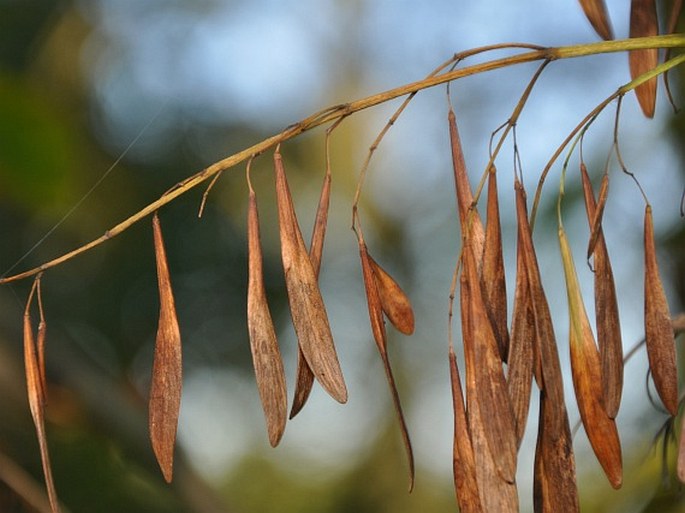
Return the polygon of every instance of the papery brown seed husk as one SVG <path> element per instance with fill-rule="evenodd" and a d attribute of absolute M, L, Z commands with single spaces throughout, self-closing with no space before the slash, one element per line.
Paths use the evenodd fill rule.
<path fill-rule="evenodd" d="M 564 398 L 562 377 L 557 348 L 549 307 L 542 284 L 527 213 L 525 192 L 522 184 L 516 179 L 515 184 L 516 207 L 519 233 L 520 254 L 524 262 L 533 313 L 534 337 L 534 347 L 540 367 L 538 384 L 542 384 L 540 395 L 540 417 L 536 450 L 534 482 L 534 504 L 536 513 L 579 512 L 577 489 L 575 478 L 575 464 L 567 412 Z"/>
<path fill-rule="evenodd" d="M 586 199 L 586 209 L 588 213 L 588 218 L 590 226 L 590 236 L 588 244 L 587 258 L 589 259 L 592 254 L 595 250 L 599 238 L 602 231 L 602 220 L 608 194 L 608 174 L 605 173 L 602 178 L 597 201 L 595 202 L 591 186 L 586 193 L 585 183 L 583 186 Z M 587 207 L 589 198 L 587 195 L 588 193 L 592 194 L 594 206 L 592 209 L 592 214 L 590 214 L 590 209 Z M 587 175 L 587 169 L 584 174 Z M 588 181 L 589 184 L 589 176 Z"/>
<path fill-rule="evenodd" d="M 369 262 L 373 271 L 375 276 L 382 309 L 388 319 L 398 331 L 406 335 L 411 335 L 414 331 L 414 313 L 409 298 L 393 278 L 369 255 Z"/>
<path fill-rule="evenodd" d="M 519 448 L 524 434 L 528 416 L 533 375 L 533 367 L 536 355 L 534 350 L 535 336 L 534 315 L 528 283 L 519 231 L 519 242 L 517 246 L 517 264 L 516 281 L 508 362 L 507 387 L 515 419 L 517 445 Z"/>
<path fill-rule="evenodd" d="M 311 238 L 309 254 L 314 272 L 318 280 L 321 264 L 330 203 L 331 179 L 330 169 L 326 171 L 323 183 Z M 308 364 L 300 347 L 298 345 L 297 376 L 294 397 L 290 415 L 290 419 L 294 418 L 301 410 L 308 398 L 312 388 L 314 379 L 314 375 Z"/>
<path fill-rule="evenodd" d="M 525 192 L 521 183 L 517 180 L 515 184 L 517 216 L 521 235 L 520 240 L 528 281 L 528 285 L 534 317 L 535 335 L 535 349 L 538 355 L 542 385 L 550 402 L 553 407 L 549 409 L 550 416 L 548 425 L 552 437 L 564 432 L 564 424 L 568 427 L 568 420 L 564 401 L 562 377 L 557 348 L 549 306 L 543 288 L 529 223 L 527 218 L 526 199 Z"/>
<path fill-rule="evenodd" d="M 484 302 L 499 349 L 501 360 L 506 363 L 508 357 L 509 345 L 509 336 L 507 324 L 507 306 L 506 283 L 502 247 L 500 218 L 496 174 L 496 170 L 493 165 L 489 172 L 487 206 L 487 212 L 481 276 Z"/>
<path fill-rule="evenodd" d="M 296 217 L 280 153 L 276 150 L 274 157 L 282 259 L 291 314 L 299 345 L 311 370 L 326 391 L 337 401 L 343 403 L 347 402 L 347 390 L 335 348 L 326 311 L 311 261 L 307 252 Z"/>
<path fill-rule="evenodd" d="M 467 513 L 479 513 L 483 511 L 481 506 L 473 450 L 469 430 L 460 378 L 455 354 L 453 349 L 450 345 L 449 352 L 450 378 L 453 403 L 454 421 L 453 456 L 453 473 L 456 494 L 460 512 Z"/>
<path fill-rule="evenodd" d="M 609 40 L 613 39 L 613 34 L 608 14 L 604 0 L 578 0 L 586 16 L 599 36 L 605 40 Z"/>
<path fill-rule="evenodd" d="M 473 202 L 473 196 L 470 185 L 465 161 L 455 116 L 454 111 L 450 108 L 448 115 L 448 121 L 457 199 L 457 204 L 462 232 L 464 234 L 469 232 L 467 225 L 471 225 L 470 231 L 472 239 L 472 243 L 475 252 L 479 259 L 482 254 L 485 236 L 483 226 L 477 210 L 473 208 L 471 217 L 469 215 Z"/>
<path fill-rule="evenodd" d="M 263 267 L 257 203 L 254 191 L 250 189 L 248 205 L 248 272 L 247 317 L 249 338 L 257 385 L 266 421 L 270 444 L 274 447 L 279 443 L 285 429 L 287 412 L 287 398 L 285 377 L 283 364 L 272 319 L 268 305 L 263 278 Z"/>
<path fill-rule="evenodd" d="M 23 323 L 25 372 L 27 385 L 28 401 L 38 440 L 42 464 L 49 501 L 52 513 L 60 513 L 60 508 L 52 474 L 45 428 L 44 406 L 46 402 L 44 386 L 42 382 L 40 366 L 35 343 L 29 310 L 31 301 L 31 295 L 26 306 Z"/>
<path fill-rule="evenodd" d="M 595 311 L 598 341 L 600 356 L 602 386 L 604 407 L 610 418 L 616 418 L 620 406 L 623 384 L 623 351 L 617 298 L 612 268 L 600 223 L 598 223 L 597 242 L 593 249 L 594 257 L 594 269 Z M 585 165 L 581 163 L 581 174 L 588 220 L 592 227 L 592 219 L 596 219 L 596 206 L 591 184 Z"/>
<path fill-rule="evenodd" d="M 479 392 L 478 373 L 478 366 L 476 355 L 476 340 L 474 326 L 472 291 L 473 287 L 480 287 L 477 281 L 472 284 L 462 271 L 460 282 L 461 321 L 466 368 L 466 407 L 468 423 L 476 471 L 476 478 L 482 511 L 497 511 L 514 512 L 518 511 L 518 496 L 515 482 L 509 482 L 503 478 L 498 465 L 498 456 L 492 453 L 488 440 L 487 432 L 490 426 L 490 418 L 485 416 L 481 410 L 481 396 Z M 464 248 L 463 254 L 467 254 L 468 248 Z"/>
<path fill-rule="evenodd" d="M 620 443 L 615 421 L 609 417 L 603 405 L 603 393 L 601 382 L 600 360 L 598 351 L 583 302 L 570 247 L 564 231 L 560 226 L 559 231 L 560 246 L 568 296 L 570 325 L 569 329 L 571 365 L 573 382 L 581 418 L 592 447 L 613 488 L 620 488 L 622 481 L 622 460 Z"/>
<path fill-rule="evenodd" d="M 171 482 L 173 475 L 173 460 L 182 389 L 182 353 L 180 331 L 177 318 L 165 250 L 158 217 L 156 213 L 153 217 L 153 230 L 160 303 L 160 312 L 155 347 L 149 401 L 149 429 L 152 446 L 166 482 Z"/>
<path fill-rule="evenodd" d="M 575 463 L 572 445 L 571 433 L 567 422 L 561 425 L 561 431 L 556 431 L 554 426 L 556 414 L 551 414 L 550 411 L 560 407 L 552 403 L 543 389 L 540 395 L 540 409 L 534 467 L 534 513 L 578 513 L 580 509 L 575 476 Z"/>
<path fill-rule="evenodd" d="M 509 483 L 515 482 L 517 458 L 517 447 L 515 422 L 497 345 L 484 305 L 473 249 L 467 241 L 463 254 L 464 274 L 469 288 L 471 341 L 473 345 L 472 367 L 467 366 L 467 372 L 473 372 L 475 376 L 477 402 L 483 418 L 487 420 L 485 436 L 492 454 L 496 456 L 495 461 L 498 473 L 503 480 Z"/>
<path fill-rule="evenodd" d="M 658 20 L 655 0 L 631 0 L 630 25 L 630 38 L 653 36 L 658 35 Z M 633 50 L 629 51 L 629 61 L 631 78 L 634 79 L 656 67 L 658 63 L 658 49 L 649 49 Z M 644 115 L 649 118 L 653 117 L 655 109 L 657 78 L 653 77 L 636 88 L 635 92 Z"/>
<path fill-rule="evenodd" d="M 656 389 L 665 407 L 673 416 L 677 415 L 678 403 L 678 386 L 675 343 L 674 335 L 669 308 L 659 273 L 657 260 L 651 207 L 648 204 L 645 210 L 644 234 L 645 256 L 645 339 L 650 369 Z"/>
<path fill-rule="evenodd" d="M 396 414 L 399 422 L 404 446 L 408 461 L 409 471 L 409 491 L 413 491 L 415 475 L 415 469 L 413 451 L 399 396 L 387 352 L 387 339 L 378 284 L 364 240 L 360 235 L 358 240 L 363 277 L 372 332 L 380 354 L 390 389 Z"/>

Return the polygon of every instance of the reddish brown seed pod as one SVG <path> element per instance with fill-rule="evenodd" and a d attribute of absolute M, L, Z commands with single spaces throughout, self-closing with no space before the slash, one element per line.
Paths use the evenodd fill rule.
<path fill-rule="evenodd" d="M 560 246 L 568 296 L 570 325 L 569 332 L 570 356 L 573 382 L 582 422 L 593 449 L 612 486 L 619 489 L 622 482 L 622 459 L 620 443 L 615 421 L 609 417 L 603 405 L 603 398 L 599 354 L 583 302 L 570 247 L 564 231 L 560 226 L 559 231 Z"/>
<path fill-rule="evenodd" d="M 473 206 L 473 196 L 470 185 L 465 161 L 454 111 L 450 108 L 448 115 L 448 122 L 457 200 L 457 205 L 462 233 L 465 234 L 470 231 L 474 250 L 479 259 L 481 258 L 485 238 L 483 226 L 479 215 L 477 211 Z"/>
<path fill-rule="evenodd" d="M 347 390 L 335 348 L 327 314 L 312 264 L 304 243 L 296 216 L 280 152 L 278 148 L 274 154 L 274 163 L 279 221 L 279 231 L 281 243 L 281 252 L 290 309 L 293 324 L 301 350 L 316 378 L 327 392 L 337 401 L 343 403 L 347 401 Z"/>
<path fill-rule="evenodd" d="M 490 429 L 492 407 L 483 404 L 492 402 L 487 400 L 488 394 L 481 389 L 484 380 L 479 366 L 481 359 L 478 355 L 479 338 L 476 334 L 473 297 L 474 289 L 480 289 L 478 281 L 468 277 L 468 273 L 462 272 L 460 282 L 461 320 L 466 372 L 465 373 L 466 405 L 468 424 L 474 458 L 480 502 L 484 511 L 517 511 L 518 499 L 516 485 L 502 468 L 502 463 L 497 452 L 493 452 L 494 443 L 490 440 L 497 435 Z M 469 252 L 469 248 L 463 248 L 462 257 Z"/>
<path fill-rule="evenodd" d="M 392 277 L 368 254 L 369 263 L 373 272 L 375 277 L 382 309 L 388 319 L 398 331 L 406 335 L 411 335 L 414 331 L 415 324 L 413 311 L 410 300 L 406 294 Z"/>
<path fill-rule="evenodd" d="M 409 492 L 413 490 L 415 478 L 415 467 L 412 447 L 396 384 L 387 352 L 387 335 L 384 322 L 382 305 L 377 278 L 363 237 L 359 235 L 358 240 L 361 264 L 370 322 L 373 336 L 380 354 L 392 396 L 394 408 L 400 425 L 401 433 L 409 467 Z"/>
<path fill-rule="evenodd" d="M 452 395 L 454 420 L 453 455 L 453 474 L 458 505 L 461 512 L 466 513 L 482 513 L 482 509 L 477 480 L 476 468 L 469 430 L 460 378 L 455 354 L 452 346 L 449 347 L 449 355 L 450 377 Z"/>
<path fill-rule="evenodd" d="M 602 389 L 604 407 L 609 417 L 613 418 L 617 416 L 620 406 L 623 384 L 623 352 L 617 296 L 614 281 L 613 272 L 601 226 L 601 218 L 586 167 L 582 162 L 580 168 L 587 215 L 592 233 L 596 233 L 596 240 L 594 245 L 591 238 L 588 257 L 593 256 L 594 264 L 595 313 L 597 330 L 597 337 L 600 355 Z M 600 198 L 605 204 L 607 187 L 603 185 L 600 189 Z M 602 179 L 602 184 L 606 184 L 607 180 Z"/>
<path fill-rule="evenodd" d="M 30 308 L 34 292 L 40 288 L 40 275 L 36 279 L 26 304 L 23 321 L 24 362 L 29 406 L 37 436 L 49 502 L 52 513 L 60 513 L 60 508 L 52 473 L 45 427 L 45 415 L 46 392 L 41 361 L 45 361 L 39 354 L 42 348 L 38 349 L 34 336 L 30 313 Z M 38 292 L 39 306 L 41 314 L 41 325 L 45 326 L 40 298 L 40 292 Z"/>
<path fill-rule="evenodd" d="M 676 355 L 674 335 L 668 304 L 659 273 L 655 243 L 653 222 L 651 206 L 647 205 L 645 210 L 644 231 L 645 266 L 645 339 L 650 369 L 656 389 L 665 407 L 673 416 L 677 415 L 678 405 L 678 385 Z"/>
<path fill-rule="evenodd" d="M 515 184 L 516 207 L 519 232 L 519 242 L 522 248 L 521 252 L 527 277 L 533 315 L 535 360 L 534 369 L 539 368 L 535 373 L 541 386 L 540 399 L 540 412 L 535 460 L 534 483 L 534 509 L 536 513 L 555 513 L 560 511 L 574 513 L 579 512 L 579 504 L 575 473 L 575 462 L 567 413 L 564 398 L 562 377 L 556 341 L 549 307 L 542 284 L 527 213 L 525 192 L 522 184 L 516 179 Z"/>
<path fill-rule="evenodd" d="M 484 302 L 497 343 L 502 361 L 507 362 L 509 348 L 509 336 L 507 324 L 507 302 L 506 283 L 503 254 L 496 172 L 495 166 L 490 167 L 488 178 L 487 213 L 484 244 L 482 261 L 481 278 Z"/>
<path fill-rule="evenodd" d="M 159 219 L 156 212 L 153 218 L 153 230 L 160 303 L 159 320 L 155 346 L 149 402 L 149 429 L 152 446 L 166 482 L 172 482 L 174 451 L 180 406 L 182 387 L 182 354 L 180 330 L 177 318 L 168 265 Z"/>
<path fill-rule="evenodd" d="M 313 269 L 318 280 L 321 264 L 330 203 L 331 183 L 331 175 L 330 168 L 327 168 L 321 191 L 310 244 L 309 254 Z M 291 419 L 297 415 L 307 401 L 313 385 L 314 376 L 301 350 L 298 346 L 297 375 L 294 397 L 290 415 Z"/>
<path fill-rule="evenodd" d="M 536 361 L 534 312 L 529 288 L 521 239 L 521 228 L 519 228 L 519 241 L 517 245 L 517 264 L 516 279 L 508 360 L 507 387 L 515 419 L 517 444 L 519 447 L 523 437 L 528 416 L 533 376 L 533 368 Z M 541 379 L 538 375 L 538 387 L 542 386 Z M 518 219 L 519 224 L 524 220 Z"/>
<path fill-rule="evenodd" d="M 274 447 L 279 443 L 285 429 L 287 413 L 287 397 L 285 375 L 280 351 L 267 300 L 263 277 L 263 263 L 260 239 L 258 210 L 255 192 L 250 185 L 248 204 L 248 273 L 247 316 L 248 330 L 255 377 L 266 422 L 270 444 Z"/>
<path fill-rule="evenodd" d="M 613 34 L 608 14 L 604 0 L 578 0 L 586 16 L 599 36 L 605 40 L 609 40 L 613 39 Z"/>
<path fill-rule="evenodd" d="M 630 21 L 630 38 L 653 36 L 658 35 L 658 21 L 656 4 L 655 0 L 631 0 Z M 658 48 L 631 50 L 629 55 L 630 78 L 634 79 L 656 67 L 658 63 Z M 635 93 L 645 117 L 652 118 L 655 110 L 657 77 L 653 77 L 635 88 Z"/>

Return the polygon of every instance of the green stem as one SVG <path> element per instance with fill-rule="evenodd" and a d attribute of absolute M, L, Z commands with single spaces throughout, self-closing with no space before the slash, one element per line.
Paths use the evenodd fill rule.
<path fill-rule="evenodd" d="M 308 117 L 278 133 L 226 158 L 218 161 L 173 187 L 159 198 L 107 231 L 103 235 L 84 245 L 32 269 L 10 276 L 0 278 L 0 284 L 24 279 L 61 264 L 96 247 L 123 232 L 155 211 L 219 173 L 233 167 L 249 158 L 321 125 L 333 122 L 357 112 L 382 104 L 388 101 L 461 78 L 524 63 L 545 60 L 551 61 L 602 54 L 653 48 L 672 48 L 685 47 L 685 34 L 670 35 L 609 41 L 561 47 L 537 49 L 511 56 L 492 60 L 439 74 L 352 102 L 329 107 Z M 622 94 L 638 85 L 632 82 L 625 85 Z M 668 67 L 659 67 L 652 71 L 656 74 L 663 73 Z M 685 57 L 679 56 L 668 62 L 679 61 L 670 67 L 683 61 Z M 529 48 L 529 45 L 518 45 L 522 48 Z"/>

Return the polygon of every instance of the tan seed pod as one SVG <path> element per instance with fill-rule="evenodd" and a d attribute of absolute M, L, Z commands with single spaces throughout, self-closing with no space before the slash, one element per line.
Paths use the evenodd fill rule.
<path fill-rule="evenodd" d="M 674 335 L 669 308 L 659 273 L 656 252 L 652 214 L 651 206 L 647 205 L 645 212 L 644 230 L 645 266 L 645 338 L 650 370 L 653 378 L 656 389 L 665 407 L 673 416 L 677 415 L 678 403 L 678 383 L 675 344 Z"/>
<path fill-rule="evenodd" d="M 29 405 L 32 418 L 36 431 L 49 502 L 52 513 L 60 513 L 60 508 L 52 474 L 46 434 L 44 409 L 46 402 L 46 391 L 42 374 L 41 366 L 33 331 L 30 313 L 30 307 L 35 290 L 40 287 L 40 278 L 37 278 L 27 301 L 23 322 L 24 360 Z M 45 325 L 42 316 L 42 305 L 39 305 L 41 310 L 41 324 Z"/>
<path fill-rule="evenodd" d="M 331 176 L 330 169 L 327 169 L 321 191 L 311 239 L 309 254 L 313 269 L 318 280 L 323 252 L 324 242 L 330 203 L 331 181 Z M 297 372 L 297 376 L 293 403 L 290 414 L 291 419 L 297 415 L 307 401 L 313 385 L 314 375 L 307 362 L 301 349 L 298 346 Z"/>
<path fill-rule="evenodd" d="M 507 390 L 498 347 L 485 309 L 473 251 L 468 238 L 463 253 L 463 269 L 469 292 L 469 304 L 471 336 L 473 347 L 470 371 L 474 373 L 476 386 L 475 392 L 482 416 L 487 420 L 485 435 L 491 453 L 496 456 L 495 461 L 498 473 L 503 480 L 509 483 L 515 483 L 517 456 L 516 430 L 512 408 Z"/>
<path fill-rule="evenodd" d="M 448 121 L 457 199 L 457 204 L 462 232 L 464 234 L 470 231 L 474 250 L 479 259 L 482 254 L 485 235 L 480 216 L 475 208 L 471 209 L 473 202 L 473 196 L 470 185 L 465 161 L 455 116 L 454 111 L 450 108 L 448 115 Z M 469 231 L 467 225 L 472 225 Z M 468 212 L 472 212 L 471 216 Z"/>
<path fill-rule="evenodd" d="M 480 500 L 473 450 L 469 430 L 460 378 L 455 353 L 451 345 L 449 351 L 450 378 L 453 404 L 454 420 L 453 459 L 453 474 L 459 510 L 464 513 L 479 513 L 483 512 Z"/>
<path fill-rule="evenodd" d="M 362 271 L 372 332 L 382 360 L 387 379 L 392 395 L 394 408 L 400 425 L 401 433 L 409 467 L 409 491 L 413 491 L 415 476 L 415 469 L 413 451 L 399 396 L 387 352 L 387 338 L 378 284 L 364 240 L 360 235 L 358 239 Z"/>
<path fill-rule="evenodd" d="M 548 513 L 560 511 L 569 512 L 579 512 L 577 489 L 575 478 L 575 462 L 571 440 L 570 430 L 564 398 L 562 377 L 556 341 L 549 307 L 542 284 L 527 213 L 525 192 L 522 184 L 516 179 L 515 184 L 516 207 L 519 233 L 520 254 L 523 260 L 527 278 L 533 314 L 535 360 L 534 369 L 539 366 L 539 377 L 538 384 L 542 385 L 540 395 L 540 417 L 536 450 L 534 481 L 534 503 L 536 513 Z"/>
<path fill-rule="evenodd" d="M 388 319 L 398 331 L 406 335 L 411 335 L 414 331 L 414 314 L 410 301 L 408 297 L 397 283 L 369 254 L 368 256 L 370 265 L 375 276 L 382 309 Z"/>
<path fill-rule="evenodd" d="M 475 336 L 472 293 L 474 287 L 479 288 L 478 282 L 473 283 L 463 271 L 460 281 L 461 320 L 466 369 L 465 375 L 466 401 L 466 406 L 468 425 L 473 453 L 480 501 L 483 511 L 501 511 L 514 512 L 518 510 L 518 500 L 516 484 L 505 479 L 499 469 L 499 454 L 493 452 L 488 440 L 493 434 L 488 434 L 491 418 L 484 414 L 479 386 L 478 372 L 477 351 L 477 337 Z M 470 251 L 465 247 L 463 255 Z"/>
<path fill-rule="evenodd" d="M 604 0 L 578 0 L 586 16 L 599 36 L 605 40 L 609 40 L 613 39 L 613 34 L 608 14 Z"/>
<path fill-rule="evenodd" d="M 537 439 L 534 464 L 534 513 L 579 513 L 580 509 L 575 473 L 575 462 L 572 445 L 571 433 L 567 422 L 561 425 L 559 431 L 554 427 L 556 414 L 551 412 L 559 407 L 552 403 L 546 393 L 542 391 L 540 395 L 540 408 Z"/>
<path fill-rule="evenodd" d="M 560 246 L 568 296 L 570 324 L 569 331 L 572 374 L 573 382 L 582 422 L 593 449 L 612 486 L 619 489 L 622 482 L 622 460 L 620 442 L 615 422 L 607 413 L 603 406 L 603 396 L 599 355 L 582 298 L 570 247 L 564 231 L 560 226 L 559 231 Z"/>
<path fill-rule="evenodd" d="M 535 358 L 535 337 L 534 314 L 525 265 L 519 233 L 519 242 L 517 246 L 517 268 L 511 333 L 508 360 L 507 387 L 515 419 L 517 446 L 520 446 L 524 434 L 528 416 Z"/>
<path fill-rule="evenodd" d="M 604 407 L 609 417 L 613 418 L 617 416 L 620 406 L 623 384 L 623 353 L 618 304 L 612 268 L 608 252 L 601 228 L 601 222 L 597 222 L 597 241 L 592 250 L 594 259 L 595 314 L 596 318 L 597 336 L 599 346 Z M 581 175 L 588 221 L 592 230 L 593 219 L 597 218 L 596 211 L 597 207 L 589 176 L 585 165 L 581 163 Z"/>
<path fill-rule="evenodd" d="M 488 183 L 487 212 L 481 276 L 484 302 L 497 343 L 502 361 L 507 362 L 509 347 L 509 336 L 507 324 L 507 301 L 505 273 L 503 256 L 496 172 L 494 164 L 489 171 Z"/>
<path fill-rule="evenodd" d="M 257 385 L 265 417 L 270 444 L 274 447 L 279 443 L 285 429 L 287 412 L 287 398 L 284 368 L 268 303 L 263 278 L 263 263 L 260 239 L 258 210 L 255 192 L 250 185 L 248 205 L 248 272 L 247 317 L 249 338 Z"/>
<path fill-rule="evenodd" d="M 589 189 L 586 189 L 585 183 L 583 184 L 584 192 L 586 199 L 586 209 L 588 212 L 588 218 L 590 225 L 590 236 L 588 244 L 587 259 L 593 254 L 602 230 L 602 220 L 608 194 L 608 174 L 605 173 L 602 178 L 598 197 L 595 202 L 588 175 L 588 181 Z M 592 196 L 592 201 L 595 205 L 592 209 L 593 213 L 590 215 L 589 202 L 589 192 Z M 581 170 L 585 165 L 581 164 Z M 585 174 L 587 177 L 587 171 L 585 168 Z"/>
<path fill-rule="evenodd" d="M 631 0 L 630 23 L 630 38 L 653 36 L 658 35 L 658 21 L 656 4 L 655 0 Z M 658 48 L 634 50 L 629 51 L 629 62 L 631 78 L 633 79 L 655 68 L 658 63 Z M 655 109 L 657 78 L 653 77 L 636 88 L 635 92 L 644 115 L 649 118 L 653 117 Z"/>
<path fill-rule="evenodd" d="M 149 429 L 152 446 L 166 482 L 171 482 L 173 475 L 173 460 L 182 389 L 182 355 L 181 340 L 165 249 L 159 219 L 156 212 L 153 218 L 153 230 L 160 303 L 160 312 L 155 346 L 149 402 Z"/>
<path fill-rule="evenodd" d="M 327 314 L 311 261 L 305 246 L 293 206 L 280 152 L 278 148 L 274 154 L 274 161 L 282 259 L 291 314 L 299 345 L 308 364 L 316 378 L 331 397 L 342 403 L 347 402 L 347 390 L 335 348 Z"/>

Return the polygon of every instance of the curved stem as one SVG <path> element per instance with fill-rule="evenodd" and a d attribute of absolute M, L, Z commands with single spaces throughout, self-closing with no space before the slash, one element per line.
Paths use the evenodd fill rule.
<path fill-rule="evenodd" d="M 160 197 L 107 231 L 101 236 L 82 246 L 32 269 L 16 274 L 0 278 L 0 284 L 24 279 L 61 264 L 96 247 L 123 232 L 152 213 L 205 181 L 259 153 L 317 127 L 402 96 L 410 95 L 419 91 L 465 77 L 519 64 L 543 60 L 551 61 L 599 54 L 651 48 L 666 48 L 685 47 L 685 34 L 675 34 L 671 35 L 608 41 L 562 47 L 536 49 L 511 56 L 495 59 L 463 68 L 452 70 L 348 103 L 336 105 L 317 112 L 280 132 L 224 159 L 220 160 L 185 180 L 177 184 Z M 537 47 L 519 44 L 512 45 L 494 45 L 492 49 L 510 47 L 527 49 Z M 617 94 L 623 94 L 634 87 L 639 78 L 620 89 Z M 469 54 L 479 53 L 480 50 L 475 50 Z M 658 71 L 656 74 L 663 73 L 665 69 Z"/>

